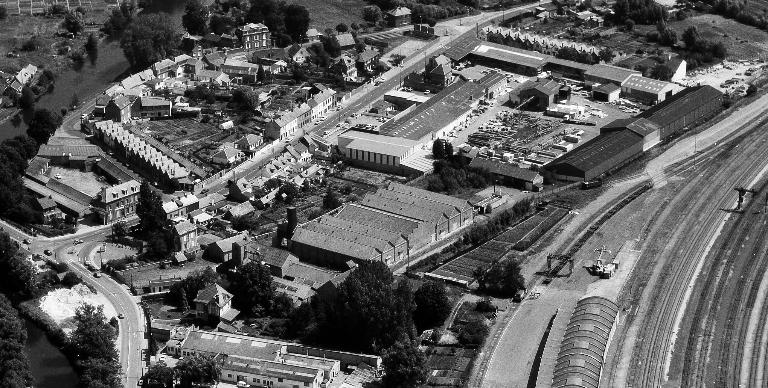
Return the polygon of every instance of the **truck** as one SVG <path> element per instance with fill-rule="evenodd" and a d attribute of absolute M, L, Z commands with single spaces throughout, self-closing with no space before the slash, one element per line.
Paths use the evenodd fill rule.
<path fill-rule="evenodd" d="M 513 301 L 518 303 L 522 302 L 525 298 L 527 294 L 527 289 L 523 288 L 517 291 L 513 297 Z"/>

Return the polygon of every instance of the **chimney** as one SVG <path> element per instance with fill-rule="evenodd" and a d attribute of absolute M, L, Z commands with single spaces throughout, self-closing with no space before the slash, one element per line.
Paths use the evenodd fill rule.
<path fill-rule="evenodd" d="M 288 206 L 287 209 L 287 224 L 286 237 L 291 238 L 295 229 L 297 225 L 297 212 L 295 206 Z"/>

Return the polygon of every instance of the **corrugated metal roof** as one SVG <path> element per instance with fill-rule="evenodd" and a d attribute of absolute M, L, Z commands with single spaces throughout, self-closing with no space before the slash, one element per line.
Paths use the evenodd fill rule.
<path fill-rule="evenodd" d="M 570 165 L 582 171 L 589 171 L 603 163 L 614 156 L 623 152 L 632 146 L 642 141 L 642 137 L 630 131 L 616 131 L 602 134 L 592 139 L 584 144 L 556 159 L 549 163 L 547 167 L 562 165 Z"/>
<path fill-rule="evenodd" d="M 591 296 L 579 300 L 568 324 L 561 345 L 554 370 L 552 387 L 579 387 L 598 388 L 604 360 L 604 356 L 609 344 L 611 330 L 618 312 L 618 305 L 614 302 L 603 297 Z"/>
<path fill-rule="evenodd" d="M 622 85 L 628 78 L 634 74 L 640 74 L 640 72 L 606 64 L 595 64 L 585 71 L 585 76 L 591 76 L 610 80 Z"/>
<path fill-rule="evenodd" d="M 643 112 L 636 117 L 648 119 L 663 127 L 668 125 L 674 122 L 700 107 L 702 104 L 707 103 L 722 97 L 722 93 L 718 90 L 708 85 L 689 87 L 658 104 Z"/>

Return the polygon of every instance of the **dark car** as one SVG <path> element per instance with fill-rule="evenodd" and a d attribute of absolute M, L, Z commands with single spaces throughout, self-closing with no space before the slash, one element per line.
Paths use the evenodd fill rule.
<path fill-rule="evenodd" d="M 52 255 L 52 251 L 50 249 L 46 249 L 45 251 L 44 249 L 44 254 L 48 256 L 51 256 Z"/>

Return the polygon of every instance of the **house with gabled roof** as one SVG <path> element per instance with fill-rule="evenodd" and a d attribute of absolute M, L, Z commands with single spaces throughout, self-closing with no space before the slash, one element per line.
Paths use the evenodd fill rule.
<path fill-rule="evenodd" d="M 231 304 L 233 295 L 217 284 L 213 283 L 200 290 L 194 300 L 194 305 L 195 315 L 198 319 L 209 320 L 220 320 L 226 322 L 232 322 L 239 315 L 240 311 L 232 308 Z"/>

